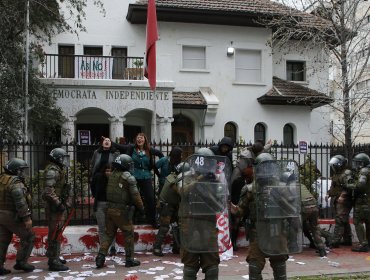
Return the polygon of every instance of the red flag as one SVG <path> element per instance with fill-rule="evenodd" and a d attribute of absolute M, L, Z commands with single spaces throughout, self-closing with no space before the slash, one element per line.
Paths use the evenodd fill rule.
<path fill-rule="evenodd" d="M 158 39 L 157 21 L 156 10 L 155 0 L 148 0 L 147 15 L 146 41 L 146 62 L 144 75 L 149 81 L 150 88 L 153 90 L 156 88 L 156 42 Z"/>

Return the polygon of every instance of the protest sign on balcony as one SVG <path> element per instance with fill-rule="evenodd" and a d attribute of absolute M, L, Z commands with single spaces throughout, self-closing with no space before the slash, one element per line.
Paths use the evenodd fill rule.
<path fill-rule="evenodd" d="M 112 57 L 92 56 L 86 56 L 82 57 L 78 57 L 75 61 L 75 74 L 76 78 L 83 79 L 112 79 L 113 59 Z"/>

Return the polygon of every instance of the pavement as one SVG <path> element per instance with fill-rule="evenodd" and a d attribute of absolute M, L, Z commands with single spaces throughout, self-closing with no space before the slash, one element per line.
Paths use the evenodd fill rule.
<path fill-rule="evenodd" d="M 96 269 L 95 262 L 96 253 L 63 254 L 63 256 L 66 260 L 70 270 L 66 272 L 49 272 L 48 270 L 46 258 L 41 256 L 31 256 L 29 262 L 36 266 L 36 270 L 30 273 L 14 271 L 13 266 L 15 262 L 14 258 L 6 260 L 5 267 L 12 270 L 11 274 L 4 276 L 0 276 L 0 279 L 10 279 L 14 280 L 23 279 L 38 279 L 53 280 L 51 279 L 75 280 L 92 279 L 96 277 L 100 277 L 104 280 L 116 279 L 125 280 L 143 280 L 182 279 L 182 266 L 179 256 L 171 253 L 166 253 L 164 257 L 157 257 L 148 251 L 135 252 L 135 257 L 141 261 L 141 265 L 137 267 L 127 268 L 124 265 L 124 254 L 119 252 L 114 256 L 107 259 L 105 268 L 100 269 Z M 355 274 L 370 275 L 370 252 L 366 253 L 356 253 L 351 251 L 351 247 L 344 246 L 339 248 L 331 249 L 328 253 L 327 257 L 320 258 L 314 249 L 304 247 L 303 252 L 299 254 L 292 255 L 287 262 L 287 269 L 288 277 L 292 279 L 300 279 L 296 276 L 317 276 L 326 275 Z M 231 259 L 221 261 L 219 268 L 219 279 L 225 280 L 248 279 L 248 265 L 245 260 L 248 251 L 248 247 L 243 247 L 236 251 Z M 263 273 L 263 279 L 273 279 L 272 270 L 267 260 Z M 197 279 L 204 279 L 204 275 L 199 271 Z"/>

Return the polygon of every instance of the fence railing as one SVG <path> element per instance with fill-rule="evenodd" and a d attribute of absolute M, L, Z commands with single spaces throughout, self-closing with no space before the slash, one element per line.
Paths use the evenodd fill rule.
<path fill-rule="evenodd" d="M 1 170 L 8 159 L 15 157 L 23 158 L 27 161 L 30 167 L 30 177 L 28 183 L 32 191 L 32 208 L 34 225 L 46 225 L 44 206 L 42 195 L 43 188 L 41 179 L 43 170 L 48 162 L 48 155 L 51 150 L 56 147 L 62 147 L 71 155 L 71 165 L 68 171 L 67 181 L 73 186 L 73 200 L 76 204 L 76 210 L 70 224 L 78 225 L 95 224 L 95 220 L 93 216 L 93 200 L 89 186 L 90 170 L 90 160 L 94 151 L 99 145 L 78 145 L 75 143 L 18 143 L 2 142 L 0 145 L 0 164 Z M 321 218 L 332 218 L 333 216 L 329 203 L 325 201 L 325 195 L 331 183 L 330 176 L 329 159 L 336 154 L 343 154 L 343 147 L 331 145 L 308 145 L 307 153 L 300 153 L 297 146 L 272 145 L 270 152 L 278 159 L 292 159 L 296 161 L 300 167 L 301 175 L 301 182 L 310 187 L 312 192 L 316 194 L 320 207 L 320 214 Z M 204 143 L 192 144 L 188 143 L 178 144 L 177 142 L 176 146 L 182 147 L 185 152 L 185 156 L 191 154 L 199 148 L 214 145 L 213 143 Z M 168 155 L 172 147 L 171 143 L 166 142 L 152 145 L 161 150 L 164 155 Z M 241 150 L 249 146 L 237 144 L 233 151 L 233 160 L 235 165 Z M 361 152 L 369 153 L 370 145 L 359 145 L 354 148 L 354 153 Z M 155 186 L 156 181 L 153 178 Z"/>
<path fill-rule="evenodd" d="M 144 76 L 143 67 L 144 61 L 143 57 L 128 57 L 106 56 L 73 55 L 45 54 L 39 66 L 39 72 L 40 78 L 64 78 L 87 79 L 110 79 L 133 80 L 143 80 Z"/>

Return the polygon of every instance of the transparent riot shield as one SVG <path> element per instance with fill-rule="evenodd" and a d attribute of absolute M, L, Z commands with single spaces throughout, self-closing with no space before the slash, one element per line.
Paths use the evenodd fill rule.
<path fill-rule="evenodd" d="M 256 194 L 256 226 L 259 246 L 262 252 L 268 255 L 284 255 L 302 252 L 302 228 L 300 210 L 301 205 L 298 164 L 294 161 L 288 160 L 269 160 L 261 163 L 255 166 L 254 179 Z"/>
<path fill-rule="evenodd" d="M 203 252 L 219 252 L 218 243 L 218 239 L 217 220 L 221 213 L 227 212 L 228 184 L 231 174 L 231 163 L 227 157 L 217 156 L 204 156 L 195 154 L 189 157 L 186 161 L 190 166 L 190 171 L 184 172 L 179 188 L 181 199 L 179 211 L 180 225 L 180 233 L 181 243 L 187 251 L 200 253 Z"/>

